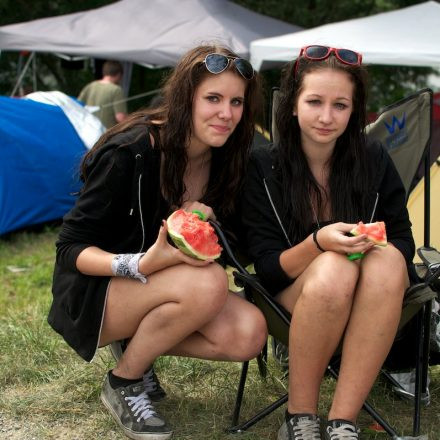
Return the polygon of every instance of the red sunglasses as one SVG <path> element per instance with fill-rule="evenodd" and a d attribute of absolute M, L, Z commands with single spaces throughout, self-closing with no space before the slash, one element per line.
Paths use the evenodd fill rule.
<path fill-rule="evenodd" d="M 304 46 L 306 47 L 301 48 L 300 53 L 295 63 L 295 67 L 294 74 L 295 78 L 298 68 L 298 60 L 301 58 L 305 58 L 312 61 L 320 61 L 326 59 L 333 53 L 338 60 L 343 63 L 349 65 L 356 66 L 360 66 L 362 62 L 362 55 L 359 53 L 349 49 L 335 48 L 326 46 L 316 45 Z"/>

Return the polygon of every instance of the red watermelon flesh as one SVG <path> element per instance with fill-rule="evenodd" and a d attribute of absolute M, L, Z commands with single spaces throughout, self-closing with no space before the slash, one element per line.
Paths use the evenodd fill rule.
<path fill-rule="evenodd" d="M 202 260 L 211 259 L 215 259 L 220 256 L 222 249 L 218 242 L 218 238 L 212 226 L 207 222 L 201 220 L 197 214 L 192 213 L 179 209 L 169 216 L 167 220 L 169 234 L 176 246 L 188 255 Z"/>
<path fill-rule="evenodd" d="M 351 234 L 357 236 L 363 234 L 367 234 L 367 239 L 377 245 L 382 246 L 387 246 L 387 240 L 385 224 L 383 221 L 364 224 L 361 220 L 355 228 L 350 231 Z"/>

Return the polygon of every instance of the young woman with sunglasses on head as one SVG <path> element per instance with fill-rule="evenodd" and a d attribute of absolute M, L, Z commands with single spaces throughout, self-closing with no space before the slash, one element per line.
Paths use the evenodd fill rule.
<path fill-rule="evenodd" d="M 238 296 L 228 292 L 227 274 L 216 262 L 193 259 L 168 243 L 165 218 L 178 208 L 202 213 L 206 220 L 216 219 L 233 232 L 237 219 L 237 201 L 254 132 L 254 117 L 260 105 L 259 81 L 250 64 L 224 47 L 205 45 L 189 51 L 179 62 L 164 84 L 160 103 L 152 109 L 131 114 L 126 120 L 107 131 L 83 160 L 81 169 L 84 185 L 75 206 L 65 217 L 58 241 L 53 287 L 53 301 L 48 321 L 85 360 L 91 361 L 99 347 L 123 340 L 126 345 L 114 369 L 107 374 L 101 396 L 102 401 L 128 437 L 135 439 L 168 439 L 173 433 L 154 408 L 151 402 L 165 396 L 152 369 L 153 361 L 160 355 L 178 355 L 213 360 L 241 361 L 257 356 L 265 342 L 267 334 L 264 318 L 258 309 Z"/>
<path fill-rule="evenodd" d="M 320 385 L 327 366 L 340 343 L 342 348 L 340 371 L 323 438 L 327 440 L 358 440 L 357 416 L 389 351 L 397 330 L 405 290 L 408 286 L 414 247 L 403 184 L 389 156 L 381 145 L 367 143 L 364 130 L 366 122 L 366 82 L 360 54 L 346 49 L 336 49 L 323 46 L 311 46 L 302 49 L 299 57 L 284 72 L 280 93 L 280 101 L 275 115 L 279 141 L 274 147 L 257 150 L 252 156 L 243 193 L 243 222 L 248 231 L 249 250 L 258 275 L 280 304 L 292 314 L 289 342 L 289 398 L 285 421 L 278 432 L 278 440 L 320 439 L 320 421 L 317 414 Z M 349 233 L 361 219 L 365 223 L 384 220 L 387 228 L 388 246 L 379 248 L 366 240 L 366 235 L 353 236 Z M 357 253 L 364 258 L 352 260 L 346 257 Z"/>

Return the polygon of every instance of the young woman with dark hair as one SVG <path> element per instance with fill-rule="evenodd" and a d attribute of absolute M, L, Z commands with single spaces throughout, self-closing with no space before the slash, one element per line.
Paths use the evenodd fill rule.
<path fill-rule="evenodd" d="M 285 420 L 278 433 L 278 440 L 321 439 L 319 418 L 317 414 L 320 385 L 327 366 L 338 345 L 342 346 L 340 373 L 324 434 L 326 440 L 358 440 L 357 416 L 389 351 L 397 330 L 405 290 L 409 283 L 409 273 L 414 253 L 414 246 L 403 184 L 385 149 L 377 143 L 368 144 L 364 132 L 366 121 L 366 78 L 361 55 L 349 49 L 337 49 L 324 46 L 309 46 L 302 49 L 298 58 L 284 72 L 276 118 L 279 143 L 271 148 L 257 150 L 252 155 L 243 194 L 243 221 L 248 233 L 249 250 L 258 275 L 280 304 L 292 314 L 289 342 L 289 397 Z M 367 240 L 365 234 L 353 237 L 349 233 L 361 219 L 365 223 L 384 220 L 387 228 L 388 246 L 379 248 Z M 347 258 L 348 254 L 361 254 L 363 258 L 355 260 Z"/>
<path fill-rule="evenodd" d="M 115 368 L 107 374 L 101 396 L 103 402 L 128 437 L 135 439 L 167 439 L 173 433 L 154 408 L 151 401 L 164 397 L 152 368 L 154 360 L 160 355 L 174 355 L 216 360 L 240 361 L 254 357 L 264 344 L 267 334 L 264 318 L 258 309 L 238 296 L 228 292 L 227 276 L 222 266 L 214 262 L 193 259 L 168 243 L 165 218 L 175 209 L 198 210 L 207 219 L 218 219 L 225 229 L 236 233 L 238 198 L 253 136 L 255 115 L 261 104 L 259 80 L 249 63 L 224 47 L 205 45 L 191 50 L 182 58 L 166 81 L 161 94 L 161 103 L 156 108 L 137 112 L 106 132 L 84 159 L 81 168 L 84 185 L 74 208 L 65 216 L 58 242 L 53 284 L 53 301 L 48 321 L 85 360 L 91 361 L 98 348 L 124 340 L 127 344 Z"/>

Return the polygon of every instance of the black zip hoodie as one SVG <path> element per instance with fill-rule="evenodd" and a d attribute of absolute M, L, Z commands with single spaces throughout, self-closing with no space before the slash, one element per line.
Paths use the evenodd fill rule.
<path fill-rule="evenodd" d="M 52 284 L 53 301 L 49 312 L 48 321 L 55 331 L 61 334 L 69 345 L 87 361 L 91 361 L 96 352 L 110 277 L 104 276 L 90 276 L 80 273 L 76 267 L 76 260 L 81 251 L 90 246 L 97 246 L 112 253 L 135 253 L 147 250 L 156 240 L 161 221 L 168 214 L 169 208 L 160 191 L 160 150 L 152 148 L 148 128 L 142 126 L 114 136 L 96 152 L 88 165 L 88 178 L 73 209 L 65 216 L 56 246 L 56 260 Z"/>
<path fill-rule="evenodd" d="M 249 256 L 254 262 L 256 272 L 267 289 L 274 295 L 292 283 L 292 279 L 285 273 L 280 264 L 280 256 L 282 252 L 297 244 L 288 235 L 282 219 L 282 186 L 274 171 L 278 152 L 276 146 L 256 148 L 252 153 L 244 188 L 242 203 L 242 217 L 244 228 L 247 232 L 247 240 Z M 415 246 L 411 231 L 411 224 L 406 206 L 406 197 L 405 190 L 400 177 L 390 157 L 384 148 L 378 142 L 368 144 L 367 151 L 368 162 L 373 175 L 367 201 L 368 205 L 366 212 L 371 213 L 368 218 L 360 219 L 365 223 L 377 221 L 384 221 L 387 228 L 387 238 L 403 255 L 410 270 L 410 275 L 413 279 L 412 261 L 415 251 Z"/>

